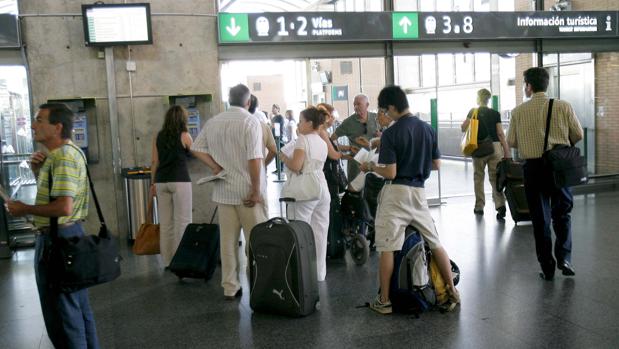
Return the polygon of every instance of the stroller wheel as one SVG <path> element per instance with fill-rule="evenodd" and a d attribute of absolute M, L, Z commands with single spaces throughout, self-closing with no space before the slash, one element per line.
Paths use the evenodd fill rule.
<path fill-rule="evenodd" d="M 364 236 L 360 234 L 356 234 L 352 239 L 350 249 L 351 256 L 357 265 L 362 265 L 366 262 L 369 257 L 369 245 L 367 240 Z"/>

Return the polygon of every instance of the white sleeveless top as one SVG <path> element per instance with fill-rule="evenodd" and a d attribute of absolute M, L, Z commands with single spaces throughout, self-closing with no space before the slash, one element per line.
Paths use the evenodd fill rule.
<path fill-rule="evenodd" d="M 327 145 L 321 137 L 317 134 L 311 133 L 313 134 L 299 135 L 298 139 L 296 140 L 295 149 L 302 149 L 305 153 L 305 157 L 302 171 L 306 173 L 313 171 L 323 173 L 322 170 L 327 157 L 328 151 Z"/>

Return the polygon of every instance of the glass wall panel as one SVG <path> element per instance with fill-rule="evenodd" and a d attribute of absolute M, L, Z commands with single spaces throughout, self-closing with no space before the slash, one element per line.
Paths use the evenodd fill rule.
<path fill-rule="evenodd" d="M 17 0 L 0 0 L 0 14 L 18 14 L 18 9 Z"/>
<path fill-rule="evenodd" d="M 490 79 L 491 68 L 490 59 L 490 55 L 486 53 L 475 53 L 475 81 L 480 82 L 489 81 Z"/>
<path fill-rule="evenodd" d="M 503 57 L 499 56 L 499 83 L 498 94 L 495 87 L 493 86 L 494 91 L 492 91 L 493 95 L 499 95 L 499 108 L 504 120 L 508 120 L 512 109 L 516 107 L 517 103 L 516 96 L 516 80 L 517 78 L 515 74 L 516 65 L 516 61 L 515 57 L 507 56 Z"/>
<path fill-rule="evenodd" d="M 244 0 L 219 0 L 219 12 L 241 13 L 278 12 L 325 11 L 323 12 L 352 12 L 383 11 L 383 1 L 369 0 L 337 0 L 333 1 L 311 0 L 272 0 L 266 1 Z"/>
<path fill-rule="evenodd" d="M 498 11 L 504 11 L 508 12 L 515 11 L 514 1 L 497 1 L 498 5 Z"/>
<path fill-rule="evenodd" d="M 438 0 L 440 1 L 436 1 L 436 11 L 442 11 L 446 12 L 448 11 L 452 11 L 453 7 L 452 0 Z"/>
<path fill-rule="evenodd" d="M 472 0 L 454 0 L 454 11 L 472 11 Z"/>
<path fill-rule="evenodd" d="M 490 11 L 490 4 L 491 0 L 474 0 L 474 11 L 481 12 L 485 12 Z"/>
<path fill-rule="evenodd" d="M 28 161 L 33 150 L 33 145 L 31 129 L 31 116 L 26 71 L 24 66 L 0 66 L 0 137 L 2 141 L 1 156 L 1 183 L 13 197 L 33 205 L 36 192 L 36 181 L 30 169 Z"/>
<path fill-rule="evenodd" d="M 418 2 L 417 0 L 399 0 L 394 2 L 394 10 L 397 11 L 416 11 L 419 9 Z"/>
<path fill-rule="evenodd" d="M 425 11 L 427 12 L 436 10 L 436 2 L 434 1 L 420 1 L 419 4 L 420 11 Z"/>
<path fill-rule="evenodd" d="M 456 84 L 470 83 L 474 81 L 474 71 L 475 67 L 474 62 L 474 55 L 469 53 L 463 54 L 455 54 L 456 72 Z"/>
<path fill-rule="evenodd" d="M 422 65 L 421 63 L 422 78 L 421 85 L 424 87 L 432 87 L 436 85 L 436 82 L 435 55 L 421 55 Z"/>
<path fill-rule="evenodd" d="M 394 59 L 395 71 L 398 76 L 395 80 L 399 81 L 400 86 L 405 89 L 410 88 L 416 88 L 420 87 L 420 60 L 419 56 L 406 56 L 402 57 L 395 57 Z"/>
<path fill-rule="evenodd" d="M 439 76 L 439 86 L 444 86 L 453 85 L 455 81 L 454 60 L 454 55 L 449 53 L 450 54 L 438 54 L 438 66 L 440 71 Z"/>

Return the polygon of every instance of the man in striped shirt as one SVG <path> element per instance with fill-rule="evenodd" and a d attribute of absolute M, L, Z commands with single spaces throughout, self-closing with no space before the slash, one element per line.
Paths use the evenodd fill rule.
<path fill-rule="evenodd" d="M 230 89 L 229 96 L 230 108 L 208 120 L 193 144 L 191 153 L 207 164 L 216 175 L 222 169 L 226 171 L 226 178 L 216 182 L 213 191 L 213 201 L 218 204 L 218 213 L 221 236 L 220 246 L 222 267 L 222 283 L 225 299 L 234 300 L 242 295 L 239 279 L 238 243 L 241 229 L 243 230 L 245 241 L 249 242 L 250 232 L 255 225 L 267 220 L 266 197 L 266 176 L 263 167 L 263 137 L 260 122 L 247 111 L 250 105 L 250 90 L 245 86 L 240 84 Z"/>
<path fill-rule="evenodd" d="M 84 289 L 70 293 L 63 293 L 53 287 L 54 280 L 44 257 L 53 242 L 50 233 L 50 217 L 58 217 L 58 235 L 66 238 L 85 235 L 80 222 L 88 215 L 88 181 L 84 154 L 71 140 L 73 121 L 73 113 L 65 104 L 42 104 L 32 125 L 35 140 L 47 148 L 48 153 L 34 152 L 31 158 L 31 168 L 37 178 L 37 194 L 34 206 L 15 201 L 8 201 L 7 208 L 13 216 L 33 215 L 35 225 L 39 231 L 36 238 L 35 253 L 35 275 L 45 324 L 49 338 L 56 348 L 99 348 L 94 318 L 88 299 L 88 290 Z M 51 192 L 49 183 L 52 179 Z"/>
<path fill-rule="evenodd" d="M 508 135 L 508 142 L 511 147 L 517 148 L 520 158 L 525 159 L 524 168 L 525 191 L 534 230 L 537 257 L 542 269 L 541 277 L 547 280 L 552 280 L 555 272 L 555 266 L 562 271 L 563 275 L 571 276 L 575 275 L 571 260 L 572 241 L 571 236 L 571 211 L 574 204 L 570 188 L 555 189 L 549 173 L 545 168 L 542 158 L 544 151 L 558 145 L 567 145 L 574 144 L 583 138 L 583 130 L 570 104 L 560 100 L 555 100 L 552 107 L 548 141 L 548 148 L 543 150 L 549 101 L 546 92 L 549 81 L 549 73 L 544 68 L 530 68 L 524 72 L 525 95 L 531 99 L 513 110 Z M 555 233 L 554 258 L 552 252 L 551 219 Z"/>

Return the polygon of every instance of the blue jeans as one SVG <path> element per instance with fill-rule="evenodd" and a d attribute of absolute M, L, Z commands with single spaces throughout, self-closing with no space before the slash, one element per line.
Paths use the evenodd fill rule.
<path fill-rule="evenodd" d="M 573 198 L 569 188 L 556 189 L 551 182 L 549 175 L 544 169 L 541 159 L 534 159 L 525 161 L 524 168 L 524 175 L 525 191 L 534 230 L 537 257 L 540 264 L 545 272 L 554 274 L 555 261 L 552 255 L 552 239 L 550 226 L 551 222 L 555 233 L 556 239 L 554 247 L 554 256 L 558 263 L 571 260 L 572 241 L 571 236 L 571 211 L 573 207 Z"/>
<path fill-rule="evenodd" d="M 89 303 L 87 288 L 71 293 L 63 293 L 50 288 L 49 270 L 43 259 L 45 246 L 49 246 L 52 238 L 47 234 L 38 234 L 36 239 L 35 252 L 35 276 L 45 324 L 49 338 L 56 348 L 68 348 L 72 349 L 83 348 L 99 348 L 94 317 Z M 64 237 L 84 236 L 84 231 L 79 223 L 68 227 L 59 229 L 59 236 Z"/>

